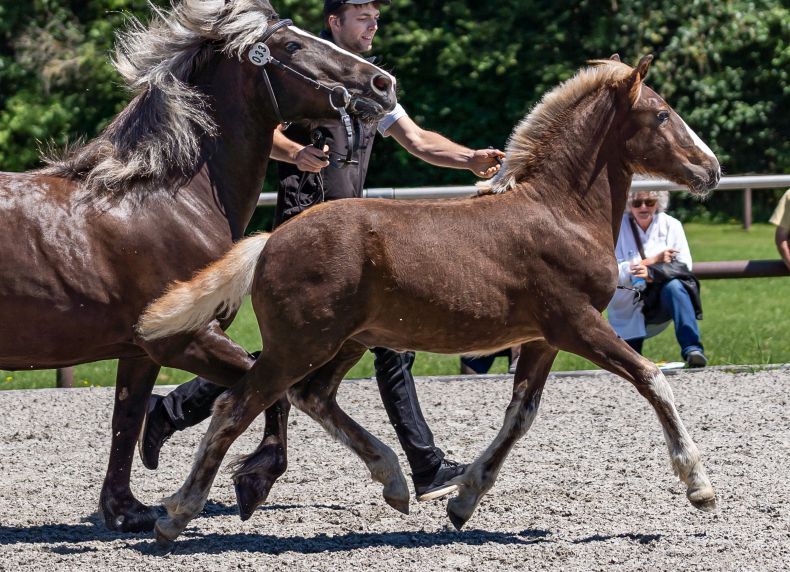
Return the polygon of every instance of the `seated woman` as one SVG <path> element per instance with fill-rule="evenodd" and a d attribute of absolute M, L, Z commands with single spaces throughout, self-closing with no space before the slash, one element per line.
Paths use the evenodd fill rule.
<path fill-rule="evenodd" d="M 669 193 L 665 191 L 630 191 L 616 246 L 616 255 L 619 271 L 618 284 L 632 290 L 618 288 L 608 307 L 608 319 L 617 334 L 641 355 L 644 338 L 655 335 L 664 329 L 670 321 L 674 322 L 676 338 L 680 346 L 683 359 L 689 367 L 704 367 L 707 363 L 697 322 L 698 299 L 694 300 L 686 285 L 678 278 L 671 279 L 663 284 L 658 298 L 660 305 L 655 314 L 647 325 L 643 312 L 644 302 L 636 299 L 634 291 L 643 289 L 645 282 L 652 282 L 648 267 L 661 263 L 668 263 L 674 260 L 684 263 L 691 271 L 692 263 L 690 251 L 681 223 L 664 212 L 669 203 Z"/>

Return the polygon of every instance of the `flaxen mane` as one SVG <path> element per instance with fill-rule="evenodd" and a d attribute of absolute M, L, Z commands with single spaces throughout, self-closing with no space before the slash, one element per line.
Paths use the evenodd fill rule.
<path fill-rule="evenodd" d="M 516 125 L 505 148 L 506 155 L 503 167 L 496 177 L 489 182 L 480 184 L 481 194 L 500 193 L 513 189 L 517 183 L 529 175 L 544 160 L 540 151 L 544 145 L 544 140 L 561 131 L 569 110 L 573 109 L 583 98 L 601 88 L 621 81 L 630 76 L 633 68 L 618 61 L 610 60 L 597 60 L 590 62 L 593 66 L 582 69 L 574 76 L 546 94 L 527 116 Z"/>
<path fill-rule="evenodd" d="M 86 188 L 94 194 L 115 195 L 131 190 L 141 191 L 156 188 L 177 188 L 193 175 L 201 163 L 201 140 L 216 135 L 216 126 L 207 111 L 207 98 L 189 83 L 193 73 L 203 67 L 217 51 L 240 58 L 245 49 L 261 37 L 273 12 L 268 2 L 263 0 L 184 0 L 168 12 L 152 7 L 156 14 L 147 28 L 133 17 L 128 31 L 119 34 L 113 63 L 135 97 L 96 139 L 67 150 L 62 158 L 44 158 L 48 165 L 42 173 L 83 181 Z"/>

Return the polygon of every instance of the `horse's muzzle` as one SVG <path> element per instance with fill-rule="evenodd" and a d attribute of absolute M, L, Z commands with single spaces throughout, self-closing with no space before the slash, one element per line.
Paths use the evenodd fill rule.
<path fill-rule="evenodd" d="M 372 100 L 362 96 L 353 96 L 347 108 L 348 112 L 364 121 L 375 121 L 380 119 L 386 114 L 384 107 L 378 103 Z"/>

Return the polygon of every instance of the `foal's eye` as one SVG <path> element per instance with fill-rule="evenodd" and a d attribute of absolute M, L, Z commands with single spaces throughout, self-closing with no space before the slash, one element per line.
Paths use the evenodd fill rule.
<path fill-rule="evenodd" d="M 301 48 L 301 45 L 297 42 L 293 41 L 289 41 L 285 46 L 286 51 L 290 54 L 292 54 Z"/>
<path fill-rule="evenodd" d="M 670 118 L 670 114 L 669 111 L 663 110 L 665 111 L 660 111 L 657 115 L 657 119 L 660 124 L 665 122 Z"/>

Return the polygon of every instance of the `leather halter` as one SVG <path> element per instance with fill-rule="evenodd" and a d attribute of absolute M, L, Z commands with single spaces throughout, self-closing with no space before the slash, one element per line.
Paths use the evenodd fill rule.
<path fill-rule="evenodd" d="M 351 97 L 347 89 L 341 83 L 332 87 L 307 76 L 274 58 L 265 42 L 279 30 L 293 24 L 291 19 L 280 19 L 267 29 L 261 39 L 252 46 L 248 53 L 249 60 L 255 65 L 261 68 L 262 74 L 277 120 L 287 128 L 291 122 L 284 119 L 281 113 L 277 98 L 268 75 L 266 67 L 271 64 L 282 70 L 291 74 L 304 81 L 316 89 L 328 93 L 330 106 L 338 112 L 348 140 L 347 155 L 343 163 L 348 164 L 353 162 L 351 158 L 354 145 L 354 132 L 351 119 L 346 109 L 351 101 Z M 334 96 L 340 97 L 340 104 L 336 106 Z"/>

